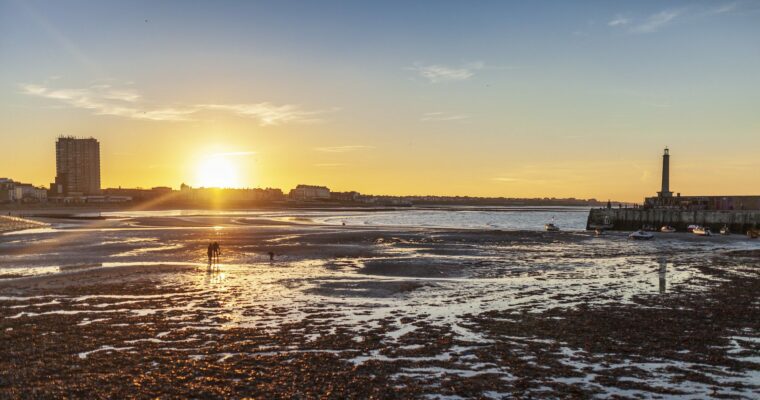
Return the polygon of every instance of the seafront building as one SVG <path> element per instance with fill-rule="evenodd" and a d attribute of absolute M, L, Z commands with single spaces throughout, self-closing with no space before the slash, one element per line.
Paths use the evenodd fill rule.
<path fill-rule="evenodd" d="M 39 203 L 47 201 L 47 190 L 44 188 L 36 187 L 31 184 L 18 182 L 8 178 L 0 178 L 0 203 Z"/>
<path fill-rule="evenodd" d="M 329 188 L 322 186 L 318 186 L 298 184 L 296 188 L 292 189 L 289 193 L 289 197 L 294 200 L 326 200 L 330 199 L 330 192 Z"/>
<path fill-rule="evenodd" d="M 93 138 L 78 138 L 70 136 L 60 136 L 56 142 L 56 177 L 50 188 L 50 197 L 71 198 L 77 198 L 100 195 L 101 188 L 100 163 L 100 149 L 99 142 Z"/>

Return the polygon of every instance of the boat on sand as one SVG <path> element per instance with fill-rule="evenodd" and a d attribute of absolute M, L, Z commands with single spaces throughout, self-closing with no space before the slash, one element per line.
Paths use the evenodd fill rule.
<path fill-rule="evenodd" d="M 629 236 L 630 239 L 639 240 L 648 240 L 653 239 L 654 235 L 650 233 L 643 230 L 638 230 L 638 231 L 631 233 Z"/>
<path fill-rule="evenodd" d="M 551 232 L 555 232 L 560 230 L 560 228 L 556 225 L 553 223 L 548 223 L 546 224 L 545 225 L 545 230 Z"/>

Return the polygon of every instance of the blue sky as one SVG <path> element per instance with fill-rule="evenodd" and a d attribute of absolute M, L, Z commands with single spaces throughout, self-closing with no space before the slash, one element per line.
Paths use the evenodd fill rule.
<path fill-rule="evenodd" d="M 193 179 L 193 167 L 206 151 L 257 154 L 238 161 L 241 172 L 240 186 L 286 186 L 310 182 L 377 193 L 422 193 L 531 196 L 546 195 L 635 199 L 656 190 L 660 149 L 668 144 L 683 163 L 674 172 L 674 185 L 686 192 L 742 192 L 760 178 L 746 178 L 760 166 L 755 155 L 760 141 L 760 1 L 695 1 L 373 2 L 214 2 L 4 1 L 0 2 L 0 91 L 1 146 L 17 146 L 19 154 L 0 162 L 0 173 L 43 184 L 52 179 L 51 142 L 61 133 L 97 136 L 104 144 L 104 184 L 109 185 L 174 185 Z M 694 160 L 709 157 L 728 167 L 720 173 L 706 169 Z M 127 166 L 118 154 L 138 156 L 146 162 Z"/>

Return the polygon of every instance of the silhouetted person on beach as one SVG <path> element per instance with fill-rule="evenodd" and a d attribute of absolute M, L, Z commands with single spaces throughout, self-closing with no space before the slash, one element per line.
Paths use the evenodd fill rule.
<path fill-rule="evenodd" d="M 214 248 L 212 243 L 209 243 L 207 251 L 208 258 L 208 262 L 209 268 L 212 264 L 212 260 L 214 253 Z"/>
<path fill-rule="evenodd" d="M 275 253 L 271 251 L 269 253 L 268 251 L 269 258 L 270 256 L 270 261 L 274 261 Z"/>
<path fill-rule="evenodd" d="M 214 242 L 213 245 L 213 254 L 216 262 L 218 263 L 219 261 L 220 250 L 220 246 L 218 242 Z"/>

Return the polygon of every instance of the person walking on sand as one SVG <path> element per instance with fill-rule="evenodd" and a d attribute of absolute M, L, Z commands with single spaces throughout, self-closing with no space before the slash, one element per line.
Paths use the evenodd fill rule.
<path fill-rule="evenodd" d="M 219 261 L 220 250 L 220 246 L 218 242 L 214 242 L 213 245 L 213 253 L 216 263 L 220 262 Z"/>
<path fill-rule="evenodd" d="M 208 266 L 211 267 L 213 259 L 214 252 L 214 248 L 212 243 L 209 243 L 207 251 L 208 261 Z"/>
<path fill-rule="evenodd" d="M 270 262 L 274 261 L 275 253 L 271 251 L 268 252 L 268 253 L 270 260 Z"/>

